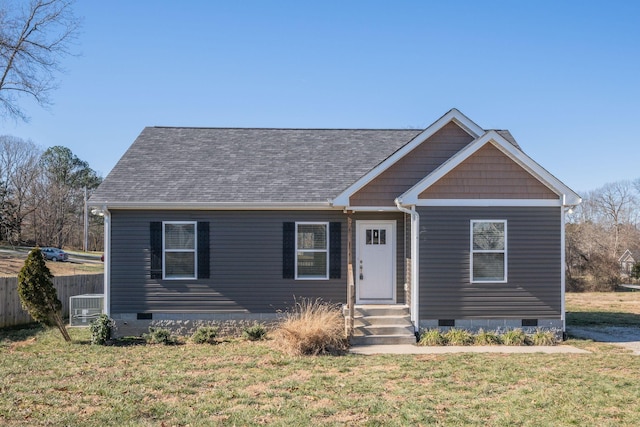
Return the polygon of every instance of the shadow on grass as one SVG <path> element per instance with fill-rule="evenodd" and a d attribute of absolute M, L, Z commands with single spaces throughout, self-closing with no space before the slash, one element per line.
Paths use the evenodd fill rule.
<path fill-rule="evenodd" d="M 6 342 L 13 342 L 24 341 L 34 337 L 47 329 L 41 325 L 37 323 L 31 323 L 33 324 L 22 325 L 9 327 L 0 329 L 0 345 Z"/>
<path fill-rule="evenodd" d="M 144 338 L 140 337 L 123 337 L 125 338 L 120 338 L 108 340 L 104 346 L 121 347 L 126 347 L 141 346 L 148 345 Z M 87 345 L 89 346 L 93 345 L 90 340 L 74 340 L 74 344 L 83 345 Z"/>
<path fill-rule="evenodd" d="M 136 337 L 130 336 L 132 337 L 125 337 L 109 340 L 108 343 L 109 346 L 120 347 L 129 347 L 147 345 L 146 340 L 142 337 Z"/>
<path fill-rule="evenodd" d="M 567 326 L 598 326 L 605 327 L 609 326 L 640 327 L 640 315 L 631 313 L 619 312 L 595 311 L 589 311 L 587 312 L 567 312 L 566 316 L 567 322 Z"/>

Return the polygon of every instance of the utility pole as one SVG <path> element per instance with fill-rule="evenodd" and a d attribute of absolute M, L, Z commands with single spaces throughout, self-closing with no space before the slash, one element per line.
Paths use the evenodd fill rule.
<path fill-rule="evenodd" d="M 87 188 L 85 185 L 84 190 L 84 233 L 83 248 L 84 252 L 88 252 L 88 219 L 87 198 Z"/>

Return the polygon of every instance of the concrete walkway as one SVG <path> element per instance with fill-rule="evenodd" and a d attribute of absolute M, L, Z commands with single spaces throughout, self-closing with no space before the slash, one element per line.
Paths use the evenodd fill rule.
<path fill-rule="evenodd" d="M 502 345 L 490 346 L 428 346 L 406 345 L 359 345 L 350 347 L 349 352 L 353 354 L 367 355 L 382 354 L 439 354 L 462 353 L 491 353 L 514 354 L 538 353 L 553 354 L 589 354 L 589 351 L 566 345 L 550 346 L 506 346 Z"/>

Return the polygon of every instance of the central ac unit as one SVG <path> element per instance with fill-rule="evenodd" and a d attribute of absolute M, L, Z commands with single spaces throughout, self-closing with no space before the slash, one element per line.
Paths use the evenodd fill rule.
<path fill-rule="evenodd" d="M 70 311 L 70 326 L 89 326 L 91 321 L 99 317 L 103 313 L 104 303 L 104 294 L 85 294 L 83 295 L 71 296 L 69 305 Z"/>

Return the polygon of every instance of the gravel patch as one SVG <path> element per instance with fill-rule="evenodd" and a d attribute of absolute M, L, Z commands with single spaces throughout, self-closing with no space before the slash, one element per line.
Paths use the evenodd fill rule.
<path fill-rule="evenodd" d="M 588 339 L 598 342 L 621 346 L 630 350 L 636 355 L 640 355 L 640 328 L 636 327 L 627 327 L 612 326 L 608 327 L 568 327 L 566 332 L 570 335 L 577 338 Z"/>

